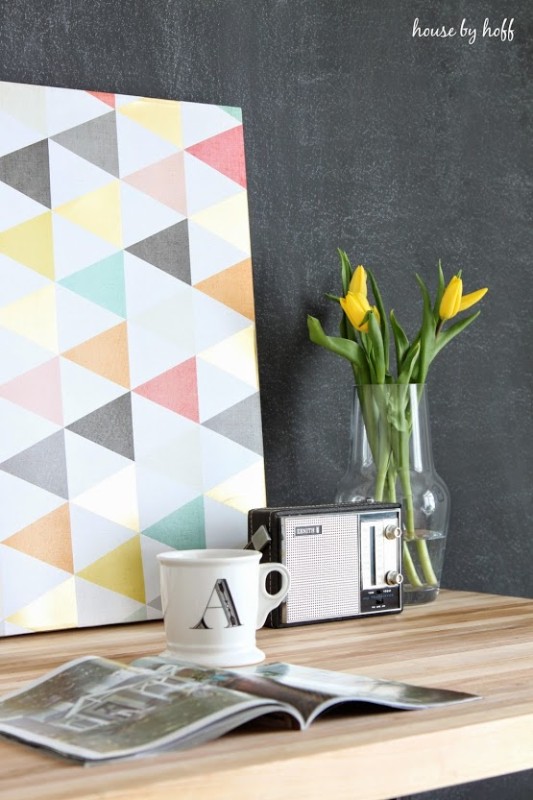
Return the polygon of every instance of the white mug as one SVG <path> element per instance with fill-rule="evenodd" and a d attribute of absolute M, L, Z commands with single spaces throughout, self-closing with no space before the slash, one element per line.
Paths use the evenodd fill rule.
<path fill-rule="evenodd" d="M 256 646 L 256 632 L 264 623 L 269 612 L 280 604 L 289 590 L 290 578 L 288 570 L 281 564 L 260 564 L 261 555 L 258 551 L 230 549 L 203 549 L 165 552 L 157 556 L 160 563 L 161 595 L 168 654 L 183 660 L 209 666 L 221 667 L 242 666 L 262 661 L 266 655 Z M 267 592 L 266 577 L 273 572 L 279 573 L 282 587 L 274 595 Z"/>

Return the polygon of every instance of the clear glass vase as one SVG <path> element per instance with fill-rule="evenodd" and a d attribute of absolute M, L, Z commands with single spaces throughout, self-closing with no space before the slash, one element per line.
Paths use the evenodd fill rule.
<path fill-rule="evenodd" d="M 435 469 L 432 451 L 426 386 L 415 384 L 371 384 L 355 386 L 350 435 L 350 450 L 348 466 L 337 488 L 336 503 L 352 503 L 371 498 L 377 501 L 402 502 L 404 603 L 423 603 L 435 600 L 439 592 L 449 520 L 450 500 L 448 488 Z"/>

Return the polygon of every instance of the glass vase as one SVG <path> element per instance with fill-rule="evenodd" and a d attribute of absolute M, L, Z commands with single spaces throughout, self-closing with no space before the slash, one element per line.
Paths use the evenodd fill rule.
<path fill-rule="evenodd" d="M 405 604 L 423 603 L 435 600 L 439 592 L 449 520 L 450 500 L 448 488 L 435 469 L 432 450 L 426 385 L 414 384 L 370 384 L 355 386 L 351 424 L 349 462 L 345 473 L 339 482 L 335 500 L 339 503 L 353 503 L 371 498 L 377 501 L 402 502 L 404 599 Z"/>

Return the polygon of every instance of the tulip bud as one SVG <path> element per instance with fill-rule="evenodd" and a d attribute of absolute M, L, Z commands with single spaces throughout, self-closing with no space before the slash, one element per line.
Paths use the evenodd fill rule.
<path fill-rule="evenodd" d="M 440 319 L 444 321 L 453 317 L 459 312 L 462 296 L 462 280 L 459 276 L 455 275 L 451 279 L 443 294 L 439 309 L 439 313 Z"/>
<path fill-rule="evenodd" d="M 348 288 L 349 293 L 362 294 L 366 299 L 367 295 L 367 277 L 366 272 L 363 266 L 359 265 L 354 272 L 350 282 L 349 289 Z"/>

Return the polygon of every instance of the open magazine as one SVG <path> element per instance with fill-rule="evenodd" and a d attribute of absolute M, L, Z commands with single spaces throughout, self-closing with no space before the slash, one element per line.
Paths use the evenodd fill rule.
<path fill-rule="evenodd" d="M 7 695 L 0 702 L 0 734 L 86 763 L 132 757 L 172 749 L 184 749 L 217 737 L 253 719 L 263 717 L 270 724 L 306 729 L 318 715 L 337 705 L 369 703 L 396 709 L 421 709 L 468 701 L 478 696 L 447 690 L 426 688 L 395 682 L 281 663 L 230 670 L 207 668 L 161 656 L 140 658 L 128 665 L 97 657 L 89 656 L 72 661 L 49 673 L 26 688 Z"/>

